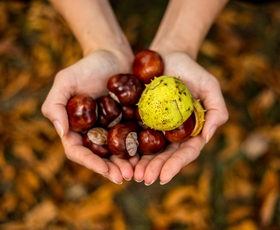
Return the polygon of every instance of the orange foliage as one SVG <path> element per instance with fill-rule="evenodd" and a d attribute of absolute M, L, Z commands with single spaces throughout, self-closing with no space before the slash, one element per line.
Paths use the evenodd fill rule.
<path fill-rule="evenodd" d="M 50 122 L 41 115 L 40 108 L 50 88 L 55 74 L 60 70 L 79 60 L 82 56 L 81 49 L 66 25 L 53 8 L 46 1 L 33 0 L 29 1 L 0 1 L 0 178 L 0 229 L 119 229 L 190 229 L 194 230 L 219 229 L 241 230 L 280 229 L 280 115 L 280 46 L 280 5 L 276 3 L 271 5 L 254 6 L 230 2 L 216 21 L 201 48 L 198 62 L 218 78 L 225 97 L 230 116 L 229 122 L 218 129 L 197 160 L 183 169 L 169 184 L 162 186 L 156 183 L 149 187 L 130 181 L 121 185 L 116 185 L 102 177 L 66 159 L 59 138 Z M 151 39 L 156 29 L 149 26 L 153 16 L 162 8 L 153 7 L 147 11 L 147 22 L 140 19 L 141 9 L 128 8 L 134 1 L 124 3 L 114 4 L 124 30 L 134 48 L 144 47 L 146 43 L 141 41 L 141 33 Z"/>

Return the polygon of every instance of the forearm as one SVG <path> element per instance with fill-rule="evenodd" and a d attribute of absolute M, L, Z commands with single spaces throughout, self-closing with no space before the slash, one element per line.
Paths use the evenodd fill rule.
<path fill-rule="evenodd" d="M 66 21 L 82 48 L 85 55 L 94 50 L 100 49 L 107 50 L 108 48 L 113 49 L 126 51 L 129 46 L 128 42 L 121 29 L 111 8 L 110 3 L 106 0 L 49 0 Z"/>
<path fill-rule="evenodd" d="M 173 51 L 183 51 L 187 53 L 194 59 L 195 59 L 199 50 L 200 46 L 213 23 L 220 12 L 224 7 L 228 0 L 170 0 L 164 16 L 156 35 L 152 43 L 150 48 L 154 50 L 160 51 L 162 53 Z"/>

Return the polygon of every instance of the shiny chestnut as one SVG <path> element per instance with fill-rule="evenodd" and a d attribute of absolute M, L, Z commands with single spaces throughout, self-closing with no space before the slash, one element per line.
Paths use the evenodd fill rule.
<path fill-rule="evenodd" d="M 135 76 L 131 74 L 117 74 L 109 78 L 107 84 L 107 88 L 111 97 L 122 105 L 126 106 L 130 105 L 134 105 L 138 103 L 140 97 L 144 89 L 144 86 L 140 80 Z"/>
<path fill-rule="evenodd" d="M 99 127 L 95 127 L 91 129 L 83 136 L 83 145 L 88 148 L 95 154 L 105 158 L 105 157 L 109 157 L 111 154 L 108 147 L 107 143 L 108 133 L 104 128 Z"/>
<path fill-rule="evenodd" d="M 154 51 L 150 50 L 143 50 L 136 54 L 136 55 L 133 62 L 133 74 L 137 76 L 142 82 L 146 84 L 150 83 L 153 78 L 159 76 L 163 75 L 164 69 L 164 63 L 160 54 Z"/>
<path fill-rule="evenodd" d="M 173 130 L 167 131 L 165 131 L 165 137 L 168 141 L 172 142 L 176 142 L 179 143 L 184 141 L 188 139 L 190 136 L 195 126 L 196 120 L 195 122 L 195 117 L 194 112 L 184 123 L 177 128 Z"/>
<path fill-rule="evenodd" d="M 136 114 L 137 106 L 133 106 L 133 105 L 131 106 L 122 106 L 122 117 L 124 121 L 129 121 L 136 120 Z"/>
<path fill-rule="evenodd" d="M 159 152 L 164 149 L 164 148 L 166 144 L 166 140 L 164 134 L 160 131 L 148 128 L 139 132 L 138 138 L 139 146 L 139 152 L 144 155 L 154 154 Z"/>
<path fill-rule="evenodd" d="M 144 124 L 139 113 L 139 110 L 137 106 L 135 116 L 136 116 L 136 120 L 139 126 L 143 129 L 147 129 L 148 127 L 148 126 Z"/>
<path fill-rule="evenodd" d="M 137 152 L 138 146 L 137 134 L 138 128 L 136 124 L 131 122 L 126 122 L 128 123 L 121 123 L 114 126 L 109 130 L 108 135 L 108 146 L 111 153 L 121 158 L 127 159 L 134 156 Z"/>
<path fill-rule="evenodd" d="M 84 132 L 93 127 L 97 119 L 97 105 L 95 100 L 91 97 L 85 94 L 80 94 L 73 96 L 68 102 L 66 106 L 67 114 L 68 114 L 69 124 L 70 129 L 77 132 Z"/>
<path fill-rule="evenodd" d="M 120 122 L 122 117 L 122 109 L 120 104 L 116 102 L 113 98 L 108 95 L 104 96 L 99 97 L 96 101 L 98 106 L 98 125 L 105 128 L 109 128 Z"/>

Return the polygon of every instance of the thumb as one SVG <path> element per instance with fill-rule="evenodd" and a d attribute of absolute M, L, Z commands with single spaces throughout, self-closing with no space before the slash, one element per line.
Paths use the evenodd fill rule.
<path fill-rule="evenodd" d="M 205 140 L 206 144 L 209 141 L 214 134 L 217 128 L 223 124 L 228 120 L 228 113 L 225 102 L 221 94 L 218 90 L 215 96 L 210 99 L 209 102 L 206 100 L 204 101 L 206 106 L 205 105 L 206 110 L 205 123 L 202 131 L 202 135 Z"/>
<path fill-rule="evenodd" d="M 44 116 L 48 118 L 53 124 L 57 132 L 60 137 L 61 138 L 68 133 L 69 127 L 68 117 L 66 109 L 66 106 L 68 101 L 71 96 L 66 95 L 61 92 L 66 92 L 64 91 L 57 86 L 55 84 L 50 91 L 47 97 L 42 106 L 41 110 Z"/>

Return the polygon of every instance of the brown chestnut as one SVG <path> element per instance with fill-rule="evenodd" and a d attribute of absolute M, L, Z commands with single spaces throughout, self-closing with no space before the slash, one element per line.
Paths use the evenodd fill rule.
<path fill-rule="evenodd" d="M 157 52 L 150 50 L 143 50 L 136 54 L 136 55 L 133 62 L 133 74 L 137 76 L 142 82 L 146 84 L 150 83 L 153 78 L 162 75 L 164 71 L 164 64 L 162 58 Z"/>
<path fill-rule="evenodd" d="M 66 108 L 68 115 L 69 123 L 69 127 L 73 130 L 77 132 L 84 132 L 93 127 L 97 119 L 97 105 L 95 100 L 91 97 L 85 94 L 79 94 L 74 96 L 67 102 Z"/>
<path fill-rule="evenodd" d="M 192 115 L 181 125 L 177 128 L 173 130 L 167 131 L 165 131 L 165 137 L 168 141 L 173 142 L 177 142 L 179 143 L 184 141 L 188 139 L 190 136 L 195 126 L 196 121 L 195 120 L 195 116 L 193 112 Z"/>
<path fill-rule="evenodd" d="M 92 152 L 101 157 L 109 157 L 111 154 L 108 147 L 107 143 L 108 133 L 104 128 L 99 127 L 95 127 L 91 129 L 83 136 L 83 145 L 91 150 Z"/>
<path fill-rule="evenodd" d="M 149 128 L 148 128 L 139 132 L 138 136 L 139 146 L 139 152 L 144 155 L 153 154 L 160 152 L 165 147 L 166 141 L 164 134 L 160 131 Z"/>
<path fill-rule="evenodd" d="M 137 134 L 138 128 L 136 124 L 131 122 L 126 122 L 128 123 L 121 123 L 114 126 L 109 130 L 108 135 L 108 146 L 111 153 L 121 158 L 127 159 L 133 156 L 137 153 L 138 145 Z"/>
<path fill-rule="evenodd" d="M 135 76 L 131 74 L 116 74 L 109 79 L 107 83 L 107 88 L 111 97 L 122 105 L 133 105 L 137 104 L 142 93 L 144 89 L 144 86 L 140 80 Z"/>
<path fill-rule="evenodd" d="M 149 128 L 148 127 L 148 126 L 144 124 L 139 113 L 139 109 L 137 106 L 136 111 L 136 119 L 139 126 L 143 129 Z"/>
<path fill-rule="evenodd" d="M 109 128 L 119 123 L 122 117 L 122 110 L 121 105 L 108 95 L 107 96 L 103 96 L 99 97 L 96 101 L 98 106 L 98 125 L 105 128 Z"/>
<path fill-rule="evenodd" d="M 129 121 L 136 120 L 136 114 L 137 106 L 122 106 L 122 116 L 124 121 Z"/>

